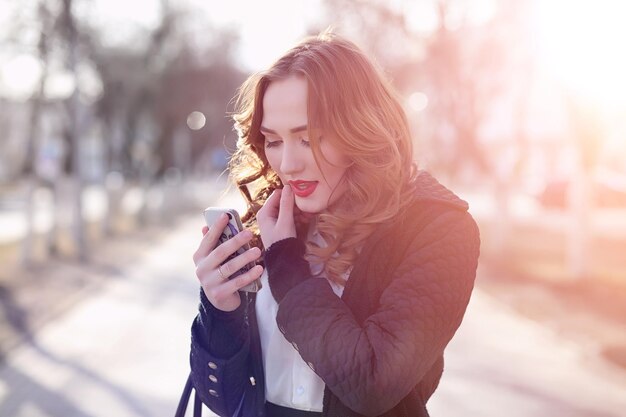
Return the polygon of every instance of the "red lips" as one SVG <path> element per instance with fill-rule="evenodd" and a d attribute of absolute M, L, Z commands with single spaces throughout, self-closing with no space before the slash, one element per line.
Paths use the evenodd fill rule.
<path fill-rule="evenodd" d="M 306 197 L 313 193 L 317 186 L 318 182 L 316 181 L 291 180 L 289 183 L 295 195 L 302 197 Z"/>

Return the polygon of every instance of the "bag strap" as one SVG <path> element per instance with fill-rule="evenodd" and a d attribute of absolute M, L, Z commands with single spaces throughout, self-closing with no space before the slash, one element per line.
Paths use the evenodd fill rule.
<path fill-rule="evenodd" d="M 186 412 L 193 387 L 191 376 L 191 372 L 188 377 L 176 411 L 175 417 L 184 417 Z M 195 392 L 194 399 L 194 406 L 193 417 L 201 417 L 202 413 L 202 404 L 198 396 L 197 392 Z"/>
<path fill-rule="evenodd" d="M 198 395 L 197 390 L 194 394 L 194 408 L 193 417 L 201 417 L 202 415 L 202 403 Z"/>

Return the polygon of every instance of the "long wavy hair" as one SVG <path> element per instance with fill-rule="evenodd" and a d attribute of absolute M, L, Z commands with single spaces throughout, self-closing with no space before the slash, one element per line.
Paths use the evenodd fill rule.
<path fill-rule="evenodd" d="M 344 175 L 343 180 L 347 186 L 344 194 L 331 206 L 316 216 L 316 228 L 327 244 L 324 248 L 307 241 L 307 259 L 323 262 L 325 275 L 340 286 L 345 284 L 343 277 L 351 268 L 364 242 L 380 224 L 389 221 L 411 202 L 412 184 L 417 172 L 412 153 L 412 141 L 406 117 L 397 94 L 378 67 L 353 43 L 327 30 L 316 36 L 307 37 L 281 57 L 268 70 L 251 75 L 238 90 L 233 116 L 235 129 L 238 135 L 237 147 L 229 162 L 231 180 L 238 186 L 249 206 L 242 221 L 257 234 L 256 245 L 261 246 L 256 219 L 256 214 L 273 190 L 283 186 L 277 174 L 271 168 L 264 152 L 264 137 L 260 131 L 263 114 L 263 97 L 269 83 L 295 75 L 304 77 L 308 84 L 307 111 L 309 140 L 317 163 L 324 157 L 320 150 L 320 137 L 326 133 L 337 140 L 332 144 L 348 157 L 351 163 Z M 299 235 L 303 234 L 304 226 L 299 224 Z"/>

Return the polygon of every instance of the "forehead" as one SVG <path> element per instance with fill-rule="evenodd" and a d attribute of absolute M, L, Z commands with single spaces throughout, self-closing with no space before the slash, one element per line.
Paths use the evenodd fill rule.
<path fill-rule="evenodd" d="M 296 76 L 291 76 L 281 80 L 272 81 L 268 86 L 264 94 L 262 105 L 263 105 L 263 119 L 262 124 L 264 127 L 276 130 L 283 129 L 289 129 L 296 126 L 307 124 L 307 96 L 308 88 L 306 80 L 302 77 Z"/>

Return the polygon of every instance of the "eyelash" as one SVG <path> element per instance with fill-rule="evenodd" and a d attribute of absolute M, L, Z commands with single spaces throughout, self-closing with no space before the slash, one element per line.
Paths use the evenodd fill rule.
<path fill-rule="evenodd" d="M 266 138 L 265 141 L 265 148 L 272 148 L 278 146 L 281 142 L 282 144 L 282 140 L 268 141 Z M 310 147 L 310 141 L 307 140 L 303 138 L 300 138 L 301 143 L 305 146 L 308 147 Z"/>

